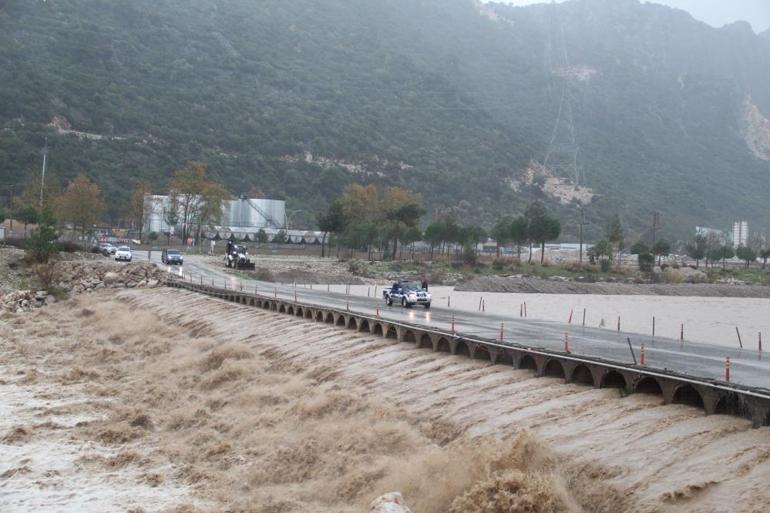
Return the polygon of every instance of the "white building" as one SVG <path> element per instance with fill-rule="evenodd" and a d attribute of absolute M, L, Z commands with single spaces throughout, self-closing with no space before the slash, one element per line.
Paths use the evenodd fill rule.
<path fill-rule="evenodd" d="M 243 197 L 224 202 L 221 224 L 212 228 L 224 238 L 223 233 L 238 233 L 254 235 L 261 229 L 277 232 L 286 228 L 285 202 L 283 200 L 255 199 Z M 178 221 L 175 226 L 170 226 L 168 222 L 171 202 L 168 196 L 156 195 L 147 195 L 145 199 L 145 214 L 144 231 L 160 233 L 179 233 L 181 227 Z M 208 233 L 212 227 L 203 227 Z M 177 218 L 181 218 L 181 212 L 177 212 Z"/>
<path fill-rule="evenodd" d="M 733 247 L 747 246 L 749 238 L 748 221 L 736 221 L 733 226 Z"/>

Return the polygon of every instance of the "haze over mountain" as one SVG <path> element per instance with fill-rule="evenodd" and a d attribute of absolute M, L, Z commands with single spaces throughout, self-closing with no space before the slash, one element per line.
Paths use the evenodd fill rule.
<path fill-rule="evenodd" d="M 18 185 L 38 169 L 43 138 L 49 136 L 52 170 L 65 179 L 83 171 L 105 187 L 114 218 L 120 213 L 132 175 L 150 178 L 160 190 L 173 169 L 190 159 L 205 161 L 234 194 L 257 193 L 284 199 L 307 222 L 350 182 L 371 181 L 409 187 L 421 191 L 430 210 L 453 208 L 460 218 L 492 224 L 499 215 L 521 211 L 531 199 L 542 198 L 565 219 L 574 218 L 578 201 L 584 202 L 594 233 L 617 211 L 634 230 L 645 231 L 656 208 L 673 235 L 686 236 L 695 224 L 725 227 L 735 219 L 747 219 L 757 228 L 770 226 L 770 38 L 757 36 L 745 22 L 714 29 L 675 9 L 631 0 L 577 0 L 560 4 L 519 7 L 462 0 L 290 0 L 176 0 L 116 2 L 93 0 L 5 1 L 0 7 L 0 183 Z M 565 222 L 568 238 L 576 225 Z"/>

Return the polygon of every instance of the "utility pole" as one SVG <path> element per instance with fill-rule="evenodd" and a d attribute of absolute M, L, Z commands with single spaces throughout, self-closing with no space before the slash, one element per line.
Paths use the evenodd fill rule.
<path fill-rule="evenodd" d="M 652 244 L 654 245 L 656 241 L 656 236 L 657 230 L 659 226 L 660 216 L 659 212 L 655 211 L 654 210 L 653 217 L 652 238 Z"/>
<path fill-rule="evenodd" d="M 45 144 L 43 152 L 43 160 L 41 180 L 40 197 L 40 208 L 42 212 L 44 198 L 44 186 L 47 163 L 48 146 L 47 148 L 47 136 L 45 139 Z"/>
<path fill-rule="evenodd" d="M 585 215 L 584 208 L 581 202 L 579 209 L 580 208 L 581 219 L 579 225 L 579 263 L 583 263 L 583 227 L 585 223 Z"/>

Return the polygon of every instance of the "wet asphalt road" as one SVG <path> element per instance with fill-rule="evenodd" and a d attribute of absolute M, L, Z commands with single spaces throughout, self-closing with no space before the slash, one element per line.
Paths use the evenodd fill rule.
<path fill-rule="evenodd" d="M 378 307 L 380 315 L 383 319 L 427 326 L 449 331 L 454 318 L 457 334 L 499 340 L 501 324 L 503 322 L 503 342 L 516 343 L 529 347 L 563 351 L 565 335 L 569 336 L 569 348 L 572 354 L 588 356 L 625 364 L 635 363 L 628 342 L 629 338 L 638 361 L 641 343 L 645 343 L 646 365 L 652 369 L 667 370 L 703 379 L 725 380 L 725 357 L 731 357 L 731 383 L 766 389 L 770 389 L 770 354 L 760 353 L 756 350 L 740 350 L 689 341 L 682 343 L 677 340 L 596 328 L 584 328 L 579 325 L 526 319 L 515 316 L 495 315 L 443 307 L 435 304 L 429 311 L 422 307 L 404 308 L 397 306 L 388 307 L 381 298 L 365 297 L 327 290 L 326 286 L 315 285 L 313 289 L 252 280 L 229 274 L 223 266 L 216 266 L 195 257 L 187 257 L 182 273 L 196 282 L 239 290 L 271 296 L 277 294 L 279 298 L 292 299 L 296 296 L 299 302 L 319 306 L 346 309 L 363 314 L 374 315 Z M 152 261 L 162 267 L 159 251 L 152 254 Z M 179 268 L 170 268 L 175 273 Z"/>

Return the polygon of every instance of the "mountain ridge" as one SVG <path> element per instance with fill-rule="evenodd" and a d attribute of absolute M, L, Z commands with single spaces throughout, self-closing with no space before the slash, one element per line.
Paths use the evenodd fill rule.
<path fill-rule="evenodd" d="M 377 1 L 281 2 L 145 0 L 113 5 L 95 0 L 54 0 L 41 4 L 0 3 L 0 80 L 10 86 L 0 91 L 0 181 L 19 184 L 37 168 L 43 136 L 55 134 L 44 127 L 55 116 L 65 117 L 76 131 L 108 136 L 101 142 L 64 134 L 51 137 L 53 171 L 65 178 L 82 171 L 96 179 L 112 199 L 112 217 L 117 219 L 132 175 L 146 177 L 161 190 L 166 177 L 187 159 L 204 160 L 233 193 L 254 193 L 285 199 L 307 225 L 347 183 L 370 181 L 413 188 L 423 193 L 429 211 L 449 210 L 462 219 L 491 225 L 498 216 L 522 211 L 528 200 L 543 199 L 563 218 L 574 218 L 577 207 L 568 188 L 584 187 L 594 197 L 587 210 L 593 232 L 599 233 L 606 218 L 618 211 L 633 231 L 645 232 L 653 210 L 662 211 L 672 235 L 683 236 L 694 224 L 726 225 L 739 216 L 763 227 L 770 223 L 764 204 L 770 192 L 767 178 L 770 168 L 751 148 L 745 121 L 746 96 L 765 119 L 770 111 L 770 47 L 763 38 L 734 29 L 712 29 L 679 10 L 635 1 L 577 0 L 563 4 L 517 7 L 464 0 Z M 547 171 L 529 176 L 534 162 Z M 575 231 L 574 223 L 564 223 L 567 235 Z"/>

